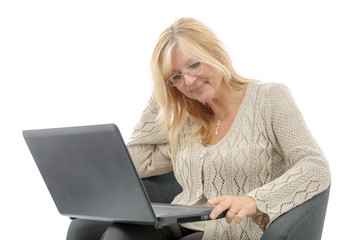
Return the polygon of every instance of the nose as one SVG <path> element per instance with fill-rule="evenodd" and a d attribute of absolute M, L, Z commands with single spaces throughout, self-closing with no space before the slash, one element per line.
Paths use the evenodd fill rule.
<path fill-rule="evenodd" d="M 194 76 L 187 73 L 184 74 L 184 79 L 185 85 L 192 85 L 196 79 L 197 77 L 198 76 Z"/>

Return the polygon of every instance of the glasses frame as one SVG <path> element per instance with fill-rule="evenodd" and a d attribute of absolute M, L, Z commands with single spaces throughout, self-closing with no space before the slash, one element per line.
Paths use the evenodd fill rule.
<path fill-rule="evenodd" d="M 195 76 L 199 75 L 203 68 L 203 63 L 198 61 L 190 65 L 188 70 L 185 71 L 180 74 L 178 74 L 172 75 L 169 79 L 168 77 L 167 84 L 171 87 L 177 87 L 183 84 L 184 76 L 186 74 L 187 74 L 191 76 Z M 174 78 L 177 76 L 181 76 L 180 82 L 176 84 L 174 84 Z M 195 65 L 199 64 L 198 65 L 198 66 Z"/>

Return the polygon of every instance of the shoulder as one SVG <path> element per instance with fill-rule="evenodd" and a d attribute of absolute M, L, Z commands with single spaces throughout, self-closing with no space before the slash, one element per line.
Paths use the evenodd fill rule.
<path fill-rule="evenodd" d="M 248 94 L 248 99 L 249 97 L 251 103 L 250 105 L 262 112 L 264 116 L 269 119 L 275 115 L 283 113 L 288 114 L 298 109 L 295 102 L 289 89 L 285 84 L 273 82 L 266 83 L 260 82 L 256 82 L 249 85 L 247 90 Z"/>
<path fill-rule="evenodd" d="M 255 82 L 248 86 L 249 90 L 250 91 L 253 98 L 261 98 L 266 101 L 272 102 L 283 101 L 288 98 L 291 98 L 291 93 L 289 89 L 285 84 L 273 82 L 266 82 L 268 83 L 260 82 Z"/>
<path fill-rule="evenodd" d="M 284 84 L 283 83 L 271 82 L 257 82 L 250 84 L 249 87 L 250 88 L 254 89 L 256 91 L 262 91 L 268 93 L 273 93 L 289 91 L 288 87 Z"/>

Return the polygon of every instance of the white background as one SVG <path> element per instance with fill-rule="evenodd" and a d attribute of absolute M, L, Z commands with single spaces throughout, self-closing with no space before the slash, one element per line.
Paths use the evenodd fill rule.
<path fill-rule="evenodd" d="M 152 91 L 149 63 L 151 53 L 160 33 L 177 18 L 185 16 L 197 18 L 213 29 L 229 48 L 237 71 L 242 75 L 266 82 L 280 82 L 288 85 L 306 120 L 307 124 L 328 158 L 332 172 L 332 188 L 324 230 L 323 239 L 332 239 L 338 235 L 339 195 L 339 150 L 340 144 L 339 113 L 340 93 L 339 89 L 340 41 L 339 32 L 340 8 L 336 0 L 304 1 L 300 0 L 284 1 L 267 0 L 247 1 L 238 0 L 230 1 L 204 0 L 136 1 L 81 1 L 69 0 L 47 1 L 1 0 L 0 5 L 0 147 L 0 221 L 1 235 L 10 235 L 12 239 L 65 239 L 69 220 L 58 213 L 43 181 L 25 144 L 22 135 L 23 129 L 109 123 L 113 122 L 119 125 L 126 142 Z"/>

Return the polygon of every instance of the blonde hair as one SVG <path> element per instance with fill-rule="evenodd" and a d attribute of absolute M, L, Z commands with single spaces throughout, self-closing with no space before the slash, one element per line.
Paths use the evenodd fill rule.
<path fill-rule="evenodd" d="M 191 59 L 197 61 L 213 66 L 220 71 L 228 86 L 234 89 L 240 89 L 244 88 L 253 80 L 244 78 L 236 73 L 232 66 L 231 60 L 223 44 L 217 37 L 212 30 L 197 20 L 190 18 L 180 18 L 162 32 L 152 54 L 151 65 L 151 69 L 154 86 L 154 96 L 159 108 L 158 123 L 162 126 L 165 131 L 169 131 L 169 139 L 174 155 L 177 151 L 179 134 L 184 123 L 189 120 L 189 116 L 198 127 L 192 137 L 205 146 L 209 141 L 213 133 L 212 125 L 214 124 L 214 119 L 213 114 L 209 106 L 187 97 L 175 88 L 167 85 L 167 80 L 170 76 L 172 71 L 172 66 L 171 64 L 173 55 L 176 49 L 182 50 L 185 55 Z"/>

